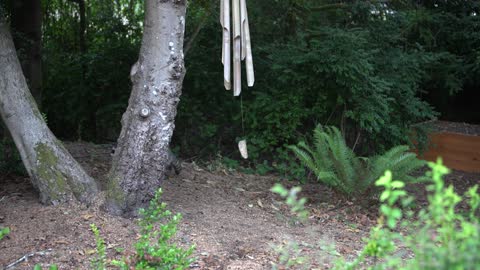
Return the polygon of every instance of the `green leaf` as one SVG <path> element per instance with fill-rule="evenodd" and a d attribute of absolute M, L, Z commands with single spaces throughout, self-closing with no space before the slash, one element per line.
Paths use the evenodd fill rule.
<path fill-rule="evenodd" d="M 391 182 L 392 176 L 392 175 L 391 171 L 386 170 L 384 175 L 375 182 L 375 185 L 378 186 L 384 186 Z"/>
<path fill-rule="evenodd" d="M 289 192 L 286 188 L 284 188 L 281 184 L 277 183 L 271 188 L 271 192 L 278 194 L 282 197 L 287 197 Z"/>
<path fill-rule="evenodd" d="M 405 183 L 401 181 L 395 181 L 391 182 L 392 189 L 393 188 L 403 188 L 405 185 Z"/>
<path fill-rule="evenodd" d="M 380 201 L 383 202 L 389 198 L 391 194 L 391 191 L 390 190 L 386 190 L 384 191 L 383 191 L 380 197 Z"/>

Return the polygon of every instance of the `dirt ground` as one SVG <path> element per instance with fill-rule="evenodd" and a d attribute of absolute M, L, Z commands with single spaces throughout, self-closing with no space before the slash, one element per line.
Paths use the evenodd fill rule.
<path fill-rule="evenodd" d="M 210 171 L 193 163 L 183 163 L 181 173 L 166 180 L 163 186 L 164 193 L 163 200 L 168 203 L 169 209 L 184 215 L 176 241 L 182 245 L 196 244 L 196 262 L 191 265 L 191 269 L 269 269 L 278 259 L 273 247 L 287 244 L 293 241 L 299 244 L 301 255 L 311 257 L 309 269 L 328 269 L 338 256 L 354 257 L 363 247 L 362 241 L 376 221 L 378 212 L 374 206 L 369 209 L 342 200 L 330 190 L 318 184 L 305 184 L 301 195 L 308 198 L 309 221 L 303 224 L 294 222 L 280 198 L 269 191 L 274 183 L 282 180 L 276 176 L 260 176 L 243 174 L 220 167 Z M 25 255 L 31 255 L 28 260 L 17 264 L 14 269 L 31 269 L 37 262 L 43 266 L 56 264 L 62 269 L 90 269 L 90 260 L 94 257 L 95 243 L 89 224 L 95 223 L 106 242 L 109 259 L 119 258 L 130 250 L 138 235 L 138 229 L 134 220 L 111 216 L 95 208 L 88 208 L 73 202 L 67 205 L 45 206 L 39 204 L 37 196 L 30 184 L 27 176 L 1 175 L 0 180 L 0 227 L 9 226 L 12 232 L 0 242 L 0 270 Z M 110 165 L 110 146 L 78 143 L 66 143 L 68 149 L 96 179 L 102 179 Z M 462 192 L 480 180 L 480 174 L 469 174 L 456 171 L 448 177 L 448 182 L 454 183 L 458 191 Z M 418 186 L 413 188 L 420 201 L 426 202 L 425 193 Z M 282 181 L 287 187 L 295 184 Z"/>

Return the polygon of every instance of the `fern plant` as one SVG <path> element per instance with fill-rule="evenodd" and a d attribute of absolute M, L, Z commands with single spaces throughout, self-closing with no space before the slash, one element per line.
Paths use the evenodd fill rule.
<path fill-rule="evenodd" d="M 314 130 L 313 143 L 313 147 L 304 142 L 297 143 L 299 145 L 289 147 L 304 165 L 313 172 L 319 181 L 349 197 L 355 197 L 359 195 L 363 195 L 386 170 L 392 171 L 394 177 L 412 182 L 416 179 L 410 175 L 410 173 L 426 164 L 422 161 L 417 159 L 415 154 L 408 151 L 408 146 L 398 146 L 394 147 L 382 155 L 378 155 L 370 158 L 364 157 L 358 157 L 347 145 L 339 129 L 335 127 L 326 127 L 319 126 Z"/>

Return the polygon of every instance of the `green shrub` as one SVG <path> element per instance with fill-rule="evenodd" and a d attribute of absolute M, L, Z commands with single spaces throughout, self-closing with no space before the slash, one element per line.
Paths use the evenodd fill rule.
<path fill-rule="evenodd" d="M 3 227 L 5 228 L 0 228 L 0 240 L 1 240 L 7 235 L 10 233 L 10 229 L 7 227 Z"/>
<path fill-rule="evenodd" d="M 271 188 L 271 192 L 275 193 L 279 195 L 283 198 L 290 209 L 292 214 L 293 214 L 301 221 L 305 221 L 308 216 L 308 212 L 304 206 L 306 202 L 306 198 L 298 198 L 298 194 L 301 190 L 301 187 L 295 187 L 289 190 L 288 190 L 280 184 L 278 183 Z"/>
<path fill-rule="evenodd" d="M 105 270 L 106 268 L 106 248 L 104 239 L 100 237 L 100 234 L 98 229 L 96 225 L 95 224 L 91 224 L 90 226 L 92 231 L 94 234 L 96 245 L 97 257 L 95 258 L 91 261 L 92 267 L 92 269 L 99 270 Z"/>
<path fill-rule="evenodd" d="M 126 270 L 131 269 L 145 269 L 168 270 L 174 269 L 176 270 L 187 269 L 194 260 L 190 257 L 194 249 L 194 245 L 185 250 L 172 242 L 172 238 L 176 235 L 177 227 L 181 219 L 181 215 L 177 214 L 173 215 L 169 210 L 166 210 L 166 204 L 159 201 L 163 191 L 159 188 L 147 209 L 140 209 L 139 213 L 141 217 L 139 222 L 140 230 L 140 238 L 135 245 L 135 255 L 129 258 L 125 258 L 120 261 L 113 261 L 112 264 L 118 266 L 122 269 Z"/>
<path fill-rule="evenodd" d="M 302 250 L 296 241 L 288 240 L 279 245 L 273 246 L 273 250 L 278 256 L 278 264 L 272 264 L 272 270 L 283 269 L 295 269 L 298 267 L 302 267 L 307 270 L 306 266 L 308 257 L 302 256 Z M 290 209 L 293 216 L 293 222 L 305 222 L 308 218 L 308 212 L 305 208 L 306 198 L 299 198 L 297 194 L 301 191 L 301 187 L 295 187 L 288 190 L 282 185 L 277 183 L 272 187 L 270 191 L 279 195 L 285 200 L 285 202 Z"/>
<path fill-rule="evenodd" d="M 385 170 L 391 170 L 395 177 L 402 178 L 411 183 L 416 179 L 408 174 L 424 165 L 424 162 L 417 159 L 415 153 L 408 152 L 409 146 L 398 146 L 394 147 L 382 155 L 375 156 L 370 158 L 364 157 L 358 157 L 347 145 L 340 131 L 335 127 L 323 127 L 319 126 L 314 130 L 313 143 L 313 148 L 304 142 L 300 142 L 297 146 L 288 146 L 297 156 L 303 164 L 313 172 L 319 181 L 350 197 L 356 197 L 363 194 L 373 186 L 375 180 L 379 178 Z"/>
<path fill-rule="evenodd" d="M 277 149 L 276 153 L 276 161 L 272 163 L 272 167 L 274 168 L 275 172 L 281 175 L 285 179 L 291 181 L 298 181 L 304 183 L 307 177 L 305 166 L 297 162 L 295 156 L 286 147 L 282 147 Z"/>
<path fill-rule="evenodd" d="M 372 229 L 371 234 L 364 249 L 357 259 L 350 263 L 340 262 L 336 265 L 336 269 L 352 269 L 365 268 L 364 262 L 367 257 L 373 257 L 375 263 L 368 269 L 477 269 L 480 264 L 480 216 L 478 212 L 480 204 L 480 198 L 477 185 L 469 189 L 463 197 L 455 193 L 452 186 L 446 187 L 442 177 L 450 171 L 439 161 L 435 163 L 428 163 L 433 172 L 427 174 L 432 180 L 426 189 L 430 192 L 428 196 L 429 206 L 415 215 L 405 207 L 410 205 L 412 200 L 403 189 L 405 182 L 397 181 L 392 181 L 392 173 L 388 171 L 375 184 L 385 188 L 381 196 L 382 204 L 380 208 L 381 217 L 377 226 Z M 403 246 L 405 250 L 413 252 L 414 258 L 407 260 L 402 260 L 396 246 Z M 463 200 L 470 206 L 467 213 L 459 213 L 457 206 Z M 407 233 L 398 232 L 403 231 Z"/>
<path fill-rule="evenodd" d="M 127 258 L 120 260 L 113 260 L 111 264 L 124 270 L 133 269 L 178 270 L 187 269 L 193 261 L 191 257 L 195 246 L 191 246 L 186 250 L 172 243 L 172 239 L 175 235 L 177 231 L 177 227 L 181 219 L 181 214 L 174 214 L 166 209 L 167 204 L 159 202 L 163 191 L 160 188 L 150 202 L 148 209 L 140 209 L 139 213 L 141 217 L 139 221 L 140 231 L 140 238 L 135 244 L 135 254 Z M 107 266 L 107 262 L 105 242 L 101 237 L 98 229 L 95 224 L 91 224 L 91 229 L 95 236 L 97 257 L 92 260 L 92 268 L 96 270 L 104 270 Z"/>

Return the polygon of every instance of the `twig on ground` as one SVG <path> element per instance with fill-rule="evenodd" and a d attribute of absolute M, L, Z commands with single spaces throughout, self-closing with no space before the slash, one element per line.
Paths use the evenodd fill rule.
<path fill-rule="evenodd" d="M 47 250 L 36 252 L 34 252 L 26 254 L 15 261 L 9 264 L 5 267 L 2 269 L 5 270 L 15 267 L 18 264 L 24 261 L 28 261 L 28 259 L 36 255 L 38 255 L 45 256 L 47 253 L 52 251 L 52 249 L 45 249 Z"/>

